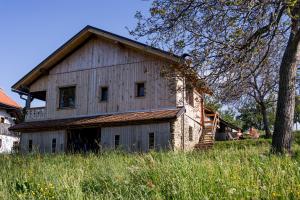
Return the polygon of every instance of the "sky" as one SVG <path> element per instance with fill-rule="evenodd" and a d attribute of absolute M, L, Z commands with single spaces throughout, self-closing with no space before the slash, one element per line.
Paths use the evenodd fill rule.
<path fill-rule="evenodd" d="M 137 10 L 147 13 L 151 4 L 151 0 L 42 0 L 27 0 L 25 1 L 19 0 L 0 1 L 0 87 L 5 90 L 7 94 L 20 104 L 24 106 L 24 101 L 19 98 L 19 95 L 11 91 L 11 86 L 19 80 L 32 69 L 63 44 L 87 25 L 93 26 L 133 39 L 129 34 L 125 27 L 134 28 L 136 23 L 134 16 Z"/>

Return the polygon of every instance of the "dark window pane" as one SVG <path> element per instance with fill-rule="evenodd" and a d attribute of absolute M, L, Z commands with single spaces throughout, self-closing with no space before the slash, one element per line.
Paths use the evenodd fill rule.
<path fill-rule="evenodd" d="M 117 148 L 120 144 L 120 135 L 115 135 L 115 148 Z"/>
<path fill-rule="evenodd" d="M 137 97 L 144 97 L 145 95 L 145 88 L 144 85 L 145 87 L 144 83 L 137 83 Z"/>
<path fill-rule="evenodd" d="M 55 153 L 56 151 L 56 138 L 52 139 L 52 153 Z"/>
<path fill-rule="evenodd" d="M 2 139 L 0 139 L 0 149 L 2 146 Z"/>
<path fill-rule="evenodd" d="M 75 87 L 66 87 L 64 88 L 60 88 L 59 106 L 59 108 L 74 108 L 75 106 Z"/>
<path fill-rule="evenodd" d="M 155 145 L 155 138 L 153 137 L 155 137 L 153 132 L 152 132 L 150 133 L 149 134 L 149 149 L 154 149 Z"/>
<path fill-rule="evenodd" d="M 32 144 L 33 144 L 32 140 L 29 140 L 28 143 L 28 148 L 29 152 L 32 152 Z"/>
<path fill-rule="evenodd" d="M 5 122 L 5 118 L 3 117 L 0 118 L 0 123 L 4 123 Z"/>
<path fill-rule="evenodd" d="M 194 96 L 193 87 L 188 84 L 186 86 L 186 100 L 189 105 L 194 106 Z"/>
<path fill-rule="evenodd" d="M 107 101 L 108 99 L 108 87 L 102 87 L 101 90 L 101 101 Z"/>
<path fill-rule="evenodd" d="M 193 141 L 193 127 L 189 126 L 189 141 Z"/>

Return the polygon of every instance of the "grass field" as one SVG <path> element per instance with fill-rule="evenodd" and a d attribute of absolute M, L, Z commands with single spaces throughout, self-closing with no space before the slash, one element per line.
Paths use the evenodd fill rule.
<path fill-rule="evenodd" d="M 182 153 L 167 152 L 151 153 L 142 155 L 136 154 L 127 154 L 119 152 L 109 152 L 98 155 L 58 155 L 0 156 L 1 171 L 0 184 L 0 199 L 300 199 L 300 145 L 294 144 L 295 155 L 291 157 L 282 156 L 280 157 L 268 155 L 270 141 L 266 140 L 252 141 L 222 142 L 216 144 L 214 150 L 204 152 Z"/>

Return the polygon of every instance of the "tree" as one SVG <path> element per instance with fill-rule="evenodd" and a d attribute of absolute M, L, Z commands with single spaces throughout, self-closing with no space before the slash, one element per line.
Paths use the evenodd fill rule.
<path fill-rule="evenodd" d="M 296 96 L 295 103 L 294 119 L 294 123 L 296 123 L 296 130 L 298 130 L 297 124 L 300 123 L 300 97 L 298 96 Z"/>
<path fill-rule="evenodd" d="M 154 0 L 150 9 L 150 16 L 144 16 L 138 11 L 136 17 L 138 21 L 136 28 L 131 33 L 138 37 L 147 37 L 151 44 L 159 47 L 166 44 L 170 51 L 176 53 L 188 52 L 192 57 L 194 69 L 198 71 L 203 76 L 208 77 L 209 84 L 218 86 L 225 85 L 238 85 L 250 76 L 263 65 L 266 59 L 270 58 L 272 49 L 280 49 L 284 47 L 284 53 L 281 60 L 280 69 L 279 86 L 275 126 L 272 141 L 272 151 L 275 153 L 281 153 L 291 150 L 291 142 L 294 113 L 295 95 L 295 83 L 297 60 L 296 58 L 300 51 L 300 23 L 299 19 L 300 7 L 300 0 L 270 0 L 262 1 L 250 0 L 244 1 L 230 0 Z"/>
<path fill-rule="evenodd" d="M 242 126 L 244 130 L 250 128 L 250 127 L 254 127 L 257 129 L 262 130 L 264 129 L 263 116 L 261 112 L 260 106 L 254 101 L 247 101 L 249 102 L 245 102 L 238 110 L 239 115 L 237 117 L 238 120 L 242 121 Z M 267 111 L 267 115 L 269 120 L 269 124 L 270 128 L 273 128 L 274 127 L 275 115 L 274 109 L 275 109 L 273 105 L 268 105 L 266 111 Z"/>

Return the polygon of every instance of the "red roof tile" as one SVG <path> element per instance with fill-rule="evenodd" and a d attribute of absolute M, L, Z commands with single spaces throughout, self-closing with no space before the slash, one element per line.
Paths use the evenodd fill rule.
<path fill-rule="evenodd" d="M 92 117 L 74 118 L 55 120 L 50 120 L 30 122 L 25 122 L 15 125 L 9 129 L 13 131 L 24 132 L 36 131 L 49 130 L 56 130 L 85 127 L 102 127 L 122 125 L 134 124 L 138 124 L 148 122 L 160 122 L 166 120 L 175 119 L 180 111 L 182 109 L 173 109 L 171 110 L 165 110 L 142 112 L 134 112 L 117 114 L 101 115 Z"/>
<path fill-rule="evenodd" d="M 17 103 L 5 93 L 3 89 L 0 88 L 0 103 L 5 105 L 8 106 L 16 108 L 21 108 L 21 106 Z"/>

